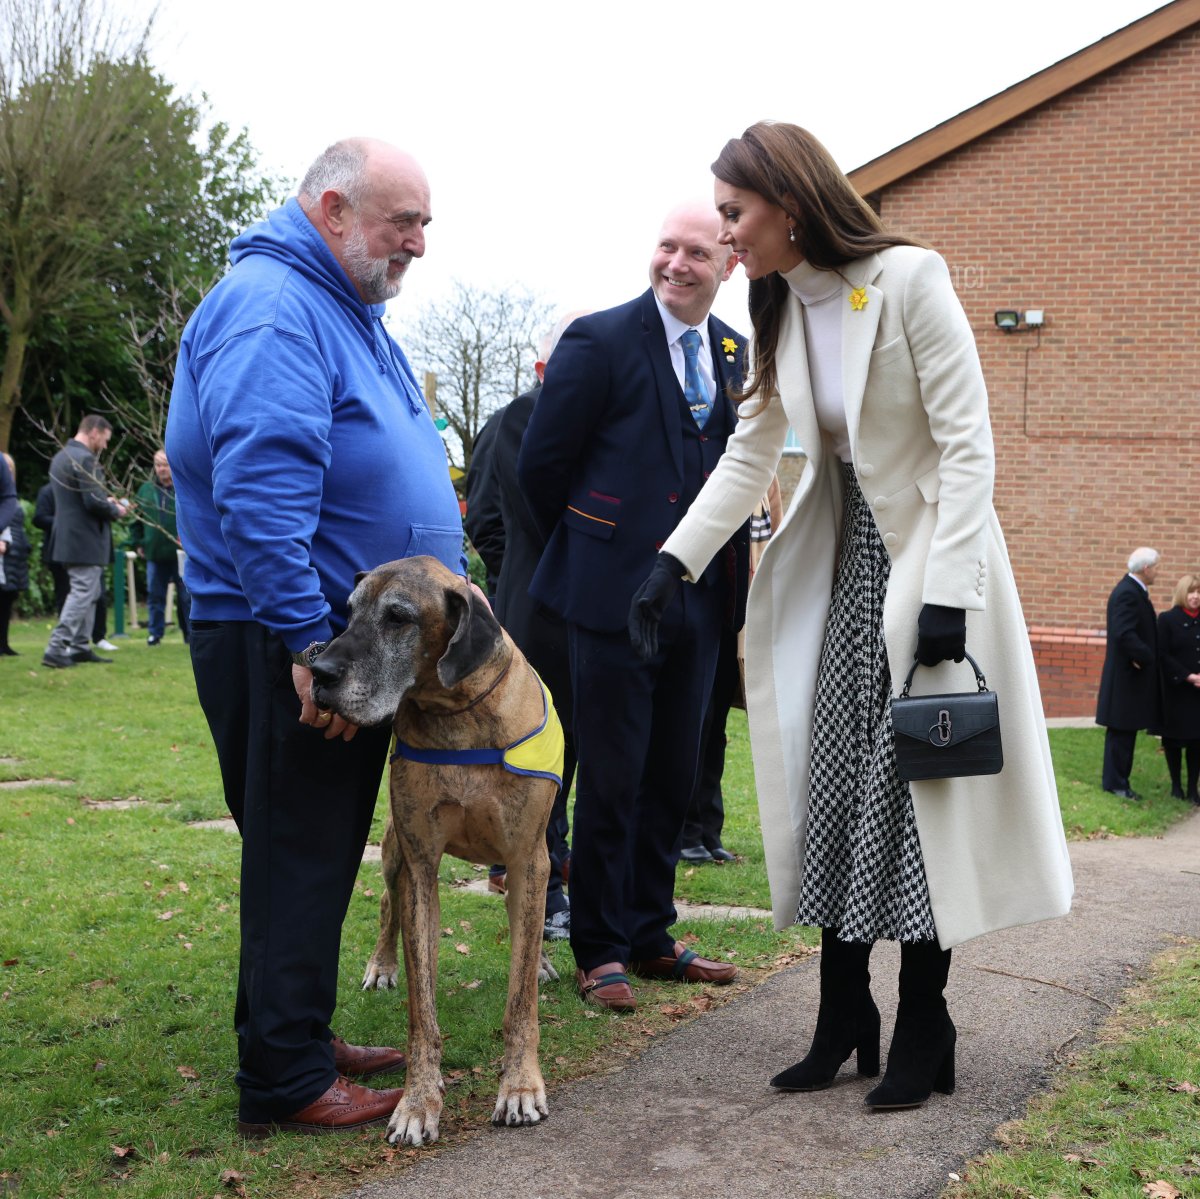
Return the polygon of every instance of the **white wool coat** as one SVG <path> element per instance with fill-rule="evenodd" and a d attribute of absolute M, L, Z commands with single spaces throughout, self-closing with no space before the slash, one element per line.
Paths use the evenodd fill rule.
<path fill-rule="evenodd" d="M 853 466 L 892 562 L 884 609 L 884 634 L 895 694 L 914 660 L 919 610 L 927 602 L 966 610 L 967 645 L 998 695 L 1005 764 L 999 775 L 911 783 L 912 800 L 939 943 L 945 949 L 992 930 L 1063 915 L 1069 910 L 1073 884 L 1032 653 L 1012 570 L 992 502 L 994 458 L 986 392 L 973 336 L 941 256 L 917 247 L 893 247 L 843 267 L 842 377 Z M 747 707 L 768 875 L 777 928 L 795 921 L 804 858 L 813 716 L 817 673 L 839 548 L 843 488 L 838 461 L 817 424 L 810 383 L 800 300 L 790 294 L 780 330 L 776 361 L 779 394 L 757 416 L 758 396 L 748 402 L 718 466 L 663 550 L 683 562 L 692 581 L 766 492 L 790 426 L 810 457 L 782 523 L 767 545 L 751 586 L 746 623 Z M 947 663 L 917 672 L 913 693 L 974 690 L 969 665 Z"/>

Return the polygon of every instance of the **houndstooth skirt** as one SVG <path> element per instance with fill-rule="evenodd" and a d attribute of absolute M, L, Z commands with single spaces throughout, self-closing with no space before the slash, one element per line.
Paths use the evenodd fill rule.
<path fill-rule="evenodd" d="M 808 820 L 798 923 L 838 929 L 841 940 L 931 940 L 936 934 L 909 787 L 897 777 L 891 711 L 891 680 L 883 633 L 883 605 L 891 563 L 851 465 L 843 463 L 844 497 L 842 544 L 819 667 L 812 741 Z"/>

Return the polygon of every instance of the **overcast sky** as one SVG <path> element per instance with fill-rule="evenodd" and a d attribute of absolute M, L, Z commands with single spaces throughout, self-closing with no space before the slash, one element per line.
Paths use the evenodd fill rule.
<path fill-rule="evenodd" d="M 761 117 L 793 121 L 815 132 L 847 171 L 1161 6 L 1146 0 L 905 0 L 736 0 L 513 1 L 507 4 L 385 0 L 287 4 L 250 0 L 159 0 L 152 46 L 155 65 L 183 92 L 208 95 L 214 117 L 248 129 L 264 165 L 295 184 L 320 148 L 344 135 L 363 134 L 385 138 L 415 153 L 431 180 L 434 217 L 425 258 L 411 267 L 403 294 L 392 304 L 390 326 L 402 340 L 405 319 L 456 277 L 482 285 L 526 284 L 558 308 L 601 308 L 630 299 L 646 287 L 648 259 L 664 212 L 678 199 L 712 195 L 709 165 L 725 141 Z M 745 285 L 740 269 L 718 298 L 716 314 L 745 329 Z M 132 13 L 146 13 L 137 0 L 123 0 Z"/>

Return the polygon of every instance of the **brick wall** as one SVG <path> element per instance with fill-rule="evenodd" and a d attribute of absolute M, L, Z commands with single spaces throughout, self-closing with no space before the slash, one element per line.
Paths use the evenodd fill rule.
<path fill-rule="evenodd" d="M 879 208 L 890 225 L 924 240 L 944 254 L 976 336 L 989 390 L 997 457 L 996 501 L 1029 624 L 1044 631 L 1034 641 L 1048 709 L 1070 716 L 1092 711 L 1102 658 L 1091 633 L 1076 647 L 1077 631 L 1103 629 L 1107 596 L 1123 572 L 1129 551 L 1143 543 L 1159 549 L 1163 562 L 1152 595 L 1156 608 L 1166 607 L 1178 577 L 1200 569 L 1200 257 L 1195 248 L 1200 219 L 1200 29 L 1179 34 L 884 189 Z M 1005 334 L 994 327 L 993 312 L 1003 308 L 1045 308 L 1043 331 Z"/>

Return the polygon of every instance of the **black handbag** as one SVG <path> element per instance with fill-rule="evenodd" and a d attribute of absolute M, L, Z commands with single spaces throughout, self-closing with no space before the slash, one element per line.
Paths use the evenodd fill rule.
<path fill-rule="evenodd" d="M 898 777 L 904 781 L 996 774 L 1004 767 L 997 694 L 987 688 L 986 680 L 974 658 L 968 653 L 965 657 L 975 671 L 978 691 L 922 696 L 910 696 L 910 689 L 918 664 L 914 663 L 907 676 L 900 696 L 891 700 Z"/>

